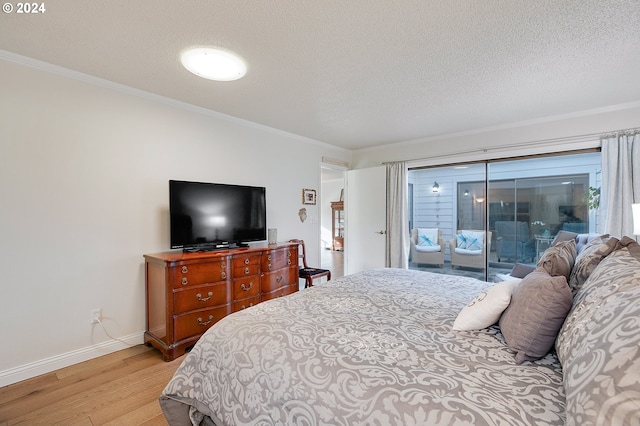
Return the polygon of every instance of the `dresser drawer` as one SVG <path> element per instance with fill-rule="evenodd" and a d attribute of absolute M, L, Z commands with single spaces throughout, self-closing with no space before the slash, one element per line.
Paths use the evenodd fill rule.
<path fill-rule="evenodd" d="M 231 312 L 230 305 L 226 306 L 196 311 L 181 315 L 174 316 L 174 341 L 178 342 L 187 338 L 203 334 L 211 326 Z"/>
<path fill-rule="evenodd" d="M 264 293 L 273 291 L 282 287 L 287 286 L 293 284 L 297 284 L 298 276 L 298 272 L 297 267 L 289 267 L 277 271 L 264 274 L 261 281 L 262 292 Z"/>
<path fill-rule="evenodd" d="M 178 314 L 192 310 L 223 305 L 227 304 L 230 300 L 230 295 L 228 292 L 227 283 L 223 282 L 215 285 L 191 286 L 174 292 L 174 313 Z"/>
<path fill-rule="evenodd" d="M 272 271 L 280 269 L 289 266 L 293 264 L 297 264 L 297 251 L 286 248 L 281 249 L 277 249 L 266 252 L 263 253 L 261 261 L 262 265 L 262 271 Z"/>
<path fill-rule="evenodd" d="M 198 285 L 217 282 L 226 280 L 229 274 L 229 266 L 228 259 L 225 257 L 218 261 L 198 263 L 180 263 L 172 267 L 172 280 L 173 288 L 182 288 L 187 286 Z"/>
<path fill-rule="evenodd" d="M 284 296 L 294 293 L 298 290 L 298 285 L 296 284 L 294 285 L 288 285 L 278 289 L 270 292 L 266 292 L 261 295 L 261 302 L 265 302 L 265 301 Z"/>
<path fill-rule="evenodd" d="M 260 270 L 260 253 L 254 253 L 250 254 L 242 255 L 237 255 L 233 256 L 232 261 L 232 270 L 233 278 L 239 278 L 254 275 L 258 275 Z"/>
<path fill-rule="evenodd" d="M 233 303 L 233 312 L 234 312 L 248 308 L 254 306 L 260 302 L 260 296 L 256 296 L 251 298 L 239 301 Z"/>
<path fill-rule="evenodd" d="M 255 296 L 259 295 L 260 291 L 260 285 L 261 279 L 258 275 L 239 279 L 235 279 L 233 282 L 233 301 L 244 299 Z"/>

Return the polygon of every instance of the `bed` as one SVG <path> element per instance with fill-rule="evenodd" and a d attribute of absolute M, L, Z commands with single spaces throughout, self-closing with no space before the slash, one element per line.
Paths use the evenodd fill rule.
<path fill-rule="evenodd" d="M 384 269 L 367 271 L 325 283 L 226 317 L 207 332 L 190 352 L 161 397 L 161 405 L 170 425 L 213 424 L 267 424 L 334 425 L 503 424 L 507 425 L 564 424 L 564 399 L 561 368 L 556 356 L 551 354 L 527 366 L 515 364 L 513 353 L 505 345 L 497 325 L 478 331 L 455 331 L 451 329 L 458 312 L 477 294 L 491 285 L 475 279 L 408 270 Z"/>
<path fill-rule="evenodd" d="M 191 350 L 159 398 L 162 409 L 170 425 L 636 425 L 640 425 L 640 246 L 631 238 L 567 233 L 542 254 L 535 269 L 518 278 L 492 284 L 471 278 L 400 269 L 371 270 L 344 277 L 229 315 L 209 329 Z"/>

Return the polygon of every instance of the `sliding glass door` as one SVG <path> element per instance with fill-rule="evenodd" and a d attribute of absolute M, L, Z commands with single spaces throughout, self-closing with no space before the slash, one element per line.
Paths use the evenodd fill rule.
<path fill-rule="evenodd" d="M 413 229 L 410 268 L 453 274 L 475 276 L 492 282 L 496 273 L 508 273 L 515 263 L 535 264 L 541 252 L 547 248 L 557 233 L 563 230 L 578 233 L 594 232 L 596 228 L 597 211 L 588 209 L 589 188 L 598 188 L 600 183 L 600 152 L 592 153 L 530 158 L 516 160 L 413 169 L 409 173 L 411 195 L 410 222 Z M 419 246 L 425 239 L 419 240 L 418 235 L 440 232 L 446 244 L 444 251 L 444 265 L 428 264 L 430 257 L 421 255 L 421 250 L 428 251 L 432 248 Z"/>

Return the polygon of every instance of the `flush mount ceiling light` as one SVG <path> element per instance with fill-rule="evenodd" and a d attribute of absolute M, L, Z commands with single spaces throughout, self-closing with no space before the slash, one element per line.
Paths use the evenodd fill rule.
<path fill-rule="evenodd" d="M 247 68 L 245 62 L 238 56 L 230 52 L 212 48 L 193 48 L 183 52 L 181 56 L 181 61 L 184 67 L 191 72 L 201 77 L 212 80 L 221 81 L 232 81 L 242 78 L 246 73 Z"/>

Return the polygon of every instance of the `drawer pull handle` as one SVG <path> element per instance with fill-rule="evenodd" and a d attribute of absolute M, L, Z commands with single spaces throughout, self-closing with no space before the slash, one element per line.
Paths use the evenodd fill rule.
<path fill-rule="evenodd" d="M 249 263 L 249 258 L 245 258 L 244 262 L 247 266 Z"/>
<path fill-rule="evenodd" d="M 226 268 L 226 264 L 223 260 L 223 262 L 221 262 L 221 268 Z"/>
<path fill-rule="evenodd" d="M 272 266 L 270 262 L 267 267 L 269 271 L 272 270 Z"/>
<path fill-rule="evenodd" d="M 270 255 L 268 255 L 267 259 L 270 261 L 272 258 L 272 256 Z"/>
<path fill-rule="evenodd" d="M 224 279 L 226 279 L 226 272 L 223 271 L 221 274 L 221 278 Z"/>
<path fill-rule="evenodd" d="M 282 282 L 282 281 L 284 277 L 282 276 L 280 276 L 276 278 L 276 282 L 278 283 Z"/>
<path fill-rule="evenodd" d="M 204 326 L 205 326 L 211 323 L 213 319 L 213 315 L 209 315 L 208 320 L 209 321 L 203 322 L 202 318 L 199 317 L 197 320 L 198 324 Z"/>
<path fill-rule="evenodd" d="M 246 274 L 244 275 L 249 275 L 250 273 L 250 271 L 248 267 L 245 267 L 244 273 Z"/>
<path fill-rule="evenodd" d="M 288 259 L 288 265 L 291 265 L 291 261 L 292 260 Z"/>
<path fill-rule="evenodd" d="M 198 301 L 206 302 L 207 301 L 213 296 L 213 293 L 209 291 L 206 298 L 202 298 L 202 296 L 199 292 L 196 296 Z"/>
<path fill-rule="evenodd" d="M 291 257 L 291 251 L 289 250 L 287 250 L 287 256 L 290 257 Z"/>
<path fill-rule="evenodd" d="M 245 305 L 242 305 L 241 309 L 244 309 L 242 310 L 246 309 L 246 306 Z M 250 303 L 248 307 L 252 307 L 253 305 L 253 303 Z"/>
<path fill-rule="evenodd" d="M 187 266 L 182 266 L 181 271 L 183 273 L 187 273 L 188 271 L 188 270 Z"/>
<path fill-rule="evenodd" d="M 244 291 L 249 291 L 253 286 L 253 282 L 250 282 L 248 288 L 243 282 L 241 285 L 241 289 Z"/>
<path fill-rule="evenodd" d="M 185 277 L 183 277 L 181 281 L 182 286 L 183 285 L 187 285 L 188 283 L 188 279 Z"/>

